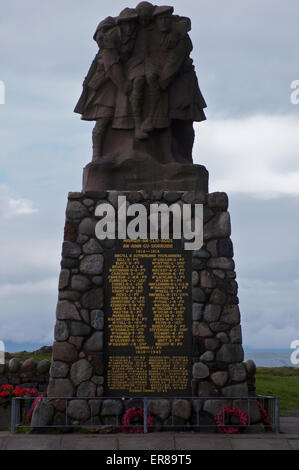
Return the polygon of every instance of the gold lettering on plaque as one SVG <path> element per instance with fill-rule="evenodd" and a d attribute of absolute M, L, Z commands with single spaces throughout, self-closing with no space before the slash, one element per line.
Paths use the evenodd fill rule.
<path fill-rule="evenodd" d="M 108 317 L 108 326 L 109 334 L 108 349 L 110 353 L 108 361 L 107 386 L 111 390 L 121 390 L 130 393 L 166 393 L 171 390 L 184 390 L 188 388 L 188 356 L 182 355 L 165 353 L 168 347 L 176 351 L 183 347 L 188 329 L 186 322 L 186 299 L 189 294 L 189 284 L 186 280 L 186 261 L 181 252 L 173 252 L 173 240 L 123 240 L 123 251 L 115 253 L 113 263 L 109 270 L 108 279 L 111 286 L 111 294 L 110 305 L 111 313 Z M 130 353 L 123 355 L 112 352 L 114 347 L 119 352 L 121 348 L 129 348 Z"/>

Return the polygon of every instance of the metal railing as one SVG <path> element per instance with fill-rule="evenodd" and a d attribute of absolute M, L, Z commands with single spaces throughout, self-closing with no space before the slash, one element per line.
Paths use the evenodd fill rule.
<path fill-rule="evenodd" d="M 227 428 L 237 427 L 243 431 L 248 431 L 256 422 L 256 418 L 253 423 L 251 413 L 253 404 L 258 401 L 264 410 L 269 420 L 269 424 L 263 423 L 266 430 L 280 432 L 279 399 L 275 397 L 257 395 L 259 396 L 238 397 L 123 397 L 40 397 L 36 406 L 40 407 L 38 419 L 34 418 L 34 424 L 26 417 L 35 399 L 27 397 L 17 397 L 12 399 L 11 432 L 14 433 L 19 429 L 31 427 L 35 429 L 41 428 L 56 429 L 94 429 L 98 430 L 112 428 L 117 432 L 121 432 L 129 428 L 138 428 L 140 432 L 148 433 L 153 430 L 165 430 L 169 431 L 178 430 L 191 431 L 212 430 L 217 431 L 217 424 L 215 420 L 206 410 L 207 402 L 215 401 L 222 404 L 216 412 L 222 411 L 223 422 L 220 427 Z M 70 417 L 68 410 L 70 402 L 75 400 L 88 401 L 90 408 L 90 418 L 87 424 L 81 423 Z M 166 400 L 171 404 L 166 423 L 160 422 L 149 423 L 149 416 L 155 417 L 157 415 L 151 412 L 155 400 Z M 45 410 L 42 404 L 49 404 L 53 405 L 59 401 L 60 405 L 64 400 L 66 405 L 61 407 L 60 413 L 64 415 L 63 422 L 48 424 L 45 420 Z M 97 400 L 102 405 L 105 400 L 125 403 L 125 411 L 123 406 L 113 414 L 107 416 L 109 423 L 105 419 L 100 412 L 94 414 L 94 407 Z M 229 420 L 226 416 L 225 409 L 232 406 L 244 410 L 248 415 L 248 422 L 245 426 Z M 135 424 L 122 424 L 122 417 L 127 409 L 132 407 L 143 408 L 143 420 Z M 175 411 L 175 403 L 181 400 L 186 400 L 191 403 L 191 411 L 192 419 L 184 420 L 178 423 L 178 416 Z M 210 416 L 209 423 L 205 422 L 206 416 Z"/>

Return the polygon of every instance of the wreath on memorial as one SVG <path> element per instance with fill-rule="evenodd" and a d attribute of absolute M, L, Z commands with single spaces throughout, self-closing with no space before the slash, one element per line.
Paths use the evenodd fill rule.
<path fill-rule="evenodd" d="M 139 424 L 141 420 L 142 422 L 144 419 L 144 409 L 142 408 L 138 408 L 134 407 L 128 409 L 123 416 L 122 421 L 123 426 L 122 431 L 125 433 L 143 433 L 144 429 L 143 425 L 141 426 L 136 426 L 136 424 Z M 147 419 L 148 428 L 149 432 L 154 423 L 153 418 L 150 414 L 149 412 L 147 418 Z"/>
<path fill-rule="evenodd" d="M 27 419 L 30 423 L 33 413 L 33 412 L 38 403 L 40 399 L 41 398 L 46 396 L 46 393 L 39 393 L 29 405 L 29 410 L 27 415 Z"/>
<path fill-rule="evenodd" d="M 247 426 L 248 422 L 248 415 L 245 411 L 235 407 L 229 406 L 224 409 L 225 410 L 220 410 L 215 417 L 216 425 L 217 423 L 218 432 L 229 434 L 234 434 L 239 433 L 243 426 Z M 227 420 L 233 416 L 239 418 L 239 426 L 230 426 L 224 425 L 224 419 L 227 423 Z"/>
<path fill-rule="evenodd" d="M 271 426 L 271 422 L 269 416 L 264 408 L 261 403 L 257 400 L 257 404 L 260 412 L 263 424 L 267 426 Z"/>

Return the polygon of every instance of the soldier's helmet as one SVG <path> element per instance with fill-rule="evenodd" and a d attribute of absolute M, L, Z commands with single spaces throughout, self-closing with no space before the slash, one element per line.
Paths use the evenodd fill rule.
<path fill-rule="evenodd" d="M 139 16 L 152 16 L 155 9 L 155 6 L 149 2 L 145 1 L 142 1 L 136 6 L 136 10 Z"/>
<path fill-rule="evenodd" d="M 96 42 L 99 34 L 100 33 L 104 33 L 108 30 L 116 25 L 115 19 L 113 17 L 109 16 L 100 22 L 93 37 L 93 38 Z"/>
<path fill-rule="evenodd" d="M 173 14 L 174 10 L 175 9 L 171 6 L 157 6 L 154 11 L 153 14 L 154 17 L 160 15 L 165 14 L 169 14 L 169 15 Z"/>
<path fill-rule="evenodd" d="M 131 8 L 125 8 L 116 19 L 117 24 L 122 23 L 120 22 L 128 21 L 137 20 L 138 16 L 136 10 Z"/>

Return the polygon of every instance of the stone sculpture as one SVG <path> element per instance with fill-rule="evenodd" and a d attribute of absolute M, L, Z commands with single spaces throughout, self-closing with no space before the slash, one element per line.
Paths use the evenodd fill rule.
<path fill-rule="evenodd" d="M 135 9 L 125 8 L 117 18 L 108 17 L 98 25 L 94 38 L 99 46 L 99 50 L 84 81 L 82 94 L 75 108 L 75 112 L 81 114 L 83 120 L 96 121 L 92 134 L 93 146 L 93 161 L 85 169 L 83 190 L 106 189 L 142 189 L 143 175 L 155 185 L 159 181 L 163 181 L 163 189 L 170 178 L 178 183 L 178 178 L 182 179 L 182 175 L 198 181 L 198 168 L 191 169 L 194 137 L 193 122 L 206 120 L 204 110 L 206 104 L 200 90 L 190 54 L 192 50 L 192 43 L 188 34 L 191 28 L 190 19 L 172 14 L 175 10 L 170 6 L 155 6 L 148 2 L 140 2 Z M 171 165 L 166 172 L 165 165 Z M 194 183 L 188 189 L 195 189 Z M 106 188 L 102 187 L 105 180 Z"/>
<path fill-rule="evenodd" d="M 62 425 L 112 426 L 114 430 L 117 422 L 140 396 L 148 398 L 148 410 L 160 426 L 168 427 L 171 423 L 196 430 L 203 426 L 215 427 L 215 416 L 228 405 L 248 411 L 250 423 L 262 425 L 262 416 L 255 398 L 248 404 L 246 397 L 254 393 L 255 365 L 251 360 L 244 363 L 238 292 L 227 194 L 208 192 L 208 173 L 205 167 L 192 163 L 193 122 L 205 120 L 204 109 L 206 105 L 200 91 L 190 55 L 192 44 L 188 35 L 191 28 L 190 19 L 173 15 L 173 7 L 157 6 L 142 1 L 135 9 L 125 8 L 117 18 L 108 17 L 98 25 L 94 38 L 100 48 L 83 83 L 83 91 L 75 111 L 81 114 L 84 120 L 96 121 L 93 133 L 93 161 L 84 169 L 83 192 L 69 193 L 66 216 L 52 361 L 46 401 L 39 401 L 34 411 L 31 426 Z M 148 236 L 156 225 L 151 216 L 159 207 L 163 215 L 174 211 L 174 204 L 183 215 L 181 240 L 175 237 L 170 222 L 168 236 Z M 200 245 L 192 248 L 187 233 L 191 230 Z M 203 216 L 203 233 L 196 222 L 197 208 Z M 142 235 L 137 214 L 143 214 L 146 227 Z M 139 235 L 136 240 L 127 230 L 132 222 Z M 99 235 L 99 225 L 114 235 L 106 238 Z M 110 221 L 103 222 L 109 212 Z M 160 227 L 165 224 L 160 216 Z M 138 406 L 145 407 L 142 400 Z"/>

